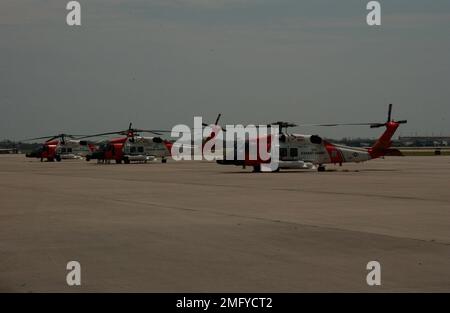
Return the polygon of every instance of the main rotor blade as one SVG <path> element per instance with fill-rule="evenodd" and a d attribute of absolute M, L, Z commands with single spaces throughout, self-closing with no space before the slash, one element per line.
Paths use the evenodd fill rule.
<path fill-rule="evenodd" d="M 330 123 L 328 124 L 291 124 L 287 125 L 287 127 L 293 128 L 294 127 L 326 127 L 345 126 L 370 126 L 375 124 L 377 123 Z M 280 128 L 286 128 L 286 124 L 282 126 L 280 124 L 276 123 L 272 123 L 267 125 L 267 126 L 276 125 L 280 126 Z M 266 125 L 255 125 L 255 127 L 266 127 Z"/>
<path fill-rule="evenodd" d="M 171 130 L 167 130 L 153 129 L 150 130 L 146 129 L 136 129 L 133 131 L 140 132 L 148 132 L 153 133 L 157 132 L 162 133 L 171 133 Z"/>
<path fill-rule="evenodd" d="M 202 126 L 206 127 L 219 126 L 223 132 L 226 132 L 226 129 L 225 128 L 221 126 L 216 124 L 212 124 L 202 123 Z"/>
<path fill-rule="evenodd" d="M 21 140 L 22 141 L 28 141 L 35 140 L 46 139 L 56 137 L 53 135 L 51 136 L 47 136 L 32 138 Z"/>
<path fill-rule="evenodd" d="M 96 134 L 80 137 L 76 139 L 82 139 L 96 137 L 109 135 L 118 134 L 122 134 L 125 132 L 123 131 L 117 131 L 113 132 L 109 132 Z"/>
<path fill-rule="evenodd" d="M 138 133 L 144 132 L 154 134 L 159 136 L 163 135 L 162 133 L 154 131 L 146 130 L 135 130 L 133 133 L 133 134 Z"/>
<path fill-rule="evenodd" d="M 61 137 L 62 138 L 64 137 L 57 135 L 59 136 L 54 136 L 50 138 L 45 141 L 46 143 L 54 140 Z"/>
<path fill-rule="evenodd" d="M 167 130 L 158 130 L 160 129 L 155 130 L 139 129 L 133 129 L 134 132 L 145 132 L 155 134 L 159 136 L 163 135 L 163 133 L 171 133 L 171 131 Z"/>
<path fill-rule="evenodd" d="M 371 126 L 378 123 L 331 123 L 329 124 L 300 124 L 296 126 L 301 127 L 312 127 L 316 126 L 321 127 L 326 127 L 345 126 Z"/>
<path fill-rule="evenodd" d="M 218 125 L 219 120 L 221 116 L 221 113 L 219 113 L 215 121 L 214 125 Z"/>
<path fill-rule="evenodd" d="M 389 103 L 388 116 L 387 122 L 390 122 L 391 120 L 392 106 L 392 102 L 390 105 Z"/>
<path fill-rule="evenodd" d="M 270 123 L 270 125 L 277 125 L 281 127 L 282 128 L 292 127 L 296 127 L 297 125 L 293 123 L 280 121 L 278 121 L 276 122 Z"/>
<path fill-rule="evenodd" d="M 22 141 L 29 141 L 33 140 L 48 139 L 45 141 L 50 141 L 57 138 L 67 137 L 72 138 L 84 136 L 86 135 L 81 135 L 63 134 L 57 134 L 59 135 L 54 135 L 48 136 L 38 137 L 21 140 Z"/>

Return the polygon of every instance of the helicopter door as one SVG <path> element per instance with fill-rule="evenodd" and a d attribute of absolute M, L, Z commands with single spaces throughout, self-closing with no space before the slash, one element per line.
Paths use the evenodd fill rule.
<path fill-rule="evenodd" d="M 280 160 L 284 161 L 287 160 L 288 160 L 288 148 L 286 147 L 280 147 L 279 151 L 280 153 Z"/>
<path fill-rule="evenodd" d="M 296 147 L 291 147 L 289 150 L 289 156 L 291 160 L 298 160 L 298 148 Z"/>

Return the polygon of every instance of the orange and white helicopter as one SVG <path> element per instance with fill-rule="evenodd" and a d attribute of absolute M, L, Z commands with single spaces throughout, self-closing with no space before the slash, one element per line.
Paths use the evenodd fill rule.
<path fill-rule="evenodd" d="M 40 137 L 23 140 L 24 141 L 28 141 L 46 139 L 44 143 L 36 149 L 26 154 L 26 157 L 31 158 L 37 158 L 41 160 L 41 163 L 45 158 L 49 162 L 57 161 L 59 162 L 63 159 L 82 159 L 92 151 L 94 150 L 94 146 L 86 141 L 83 141 L 75 138 L 82 135 L 72 135 L 63 133 L 55 135 Z"/>
<path fill-rule="evenodd" d="M 122 137 L 115 138 L 103 141 L 99 143 L 94 151 L 86 155 L 86 162 L 96 158 L 98 163 L 110 163 L 113 159 L 117 164 L 123 163 L 128 164 L 132 162 L 140 162 L 145 163 L 148 161 L 153 161 L 160 158 L 162 163 L 166 163 L 171 151 L 172 142 L 171 142 L 160 137 L 145 137 L 140 135 L 139 133 L 150 133 L 158 135 L 162 135 L 161 133 L 171 132 L 166 130 L 148 130 L 132 128 L 132 123 L 130 123 L 128 129 L 121 131 L 116 131 L 97 134 L 81 137 L 81 139 L 111 135 L 122 135 Z"/>
<path fill-rule="evenodd" d="M 358 163 L 389 155 L 402 155 L 399 150 L 391 148 L 392 138 L 400 124 L 408 123 L 404 120 L 396 121 L 391 118 L 392 104 L 389 104 L 388 117 L 386 123 L 357 123 L 335 124 L 308 124 L 300 125 L 284 122 L 278 122 L 270 124 L 279 126 L 279 161 L 276 170 L 283 169 L 312 169 L 316 168 L 320 172 L 325 171 L 325 164 L 337 164 L 341 165 L 348 162 L 354 162 Z M 381 135 L 373 146 L 368 148 L 360 148 L 334 144 L 324 139 L 317 135 L 308 135 L 288 133 L 287 129 L 290 127 L 301 126 L 322 126 L 331 127 L 341 125 L 367 125 L 373 128 L 386 127 L 385 131 Z M 247 139 L 245 146 L 244 159 L 239 161 L 236 157 L 236 151 L 233 156 L 224 152 L 223 159 L 217 160 L 217 164 L 244 166 L 252 166 L 255 172 L 266 171 L 274 171 L 267 165 L 271 160 L 265 161 L 258 159 L 250 159 L 247 149 L 249 140 L 255 140 L 259 142 L 260 138 Z"/>

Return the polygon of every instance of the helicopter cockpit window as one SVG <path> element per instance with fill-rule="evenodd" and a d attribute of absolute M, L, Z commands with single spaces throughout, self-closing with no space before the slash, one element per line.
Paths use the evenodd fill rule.
<path fill-rule="evenodd" d="M 322 138 L 316 135 L 312 135 L 310 138 L 311 143 L 316 144 L 321 144 L 322 142 Z"/>
<path fill-rule="evenodd" d="M 114 145 L 109 143 L 108 143 L 104 145 L 103 150 L 106 151 L 110 151 L 114 152 Z"/>
<path fill-rule="evenodd" d="M 101 151 L 103 151 L 107 150 L 108 146 L 108 143 L 106 142 L 102 142 L 98 145 L 98 149 Z"/>

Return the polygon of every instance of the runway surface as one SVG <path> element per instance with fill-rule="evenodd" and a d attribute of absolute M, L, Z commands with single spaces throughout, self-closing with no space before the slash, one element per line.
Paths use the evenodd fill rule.
<path fill-rule="evenodd" d="M 237 167 L 204 162 L 169 162 L 165 164 L 100 165 L 83 161 L 68 161 L 49 163 L 26 159 L 21 155 L 0 155 L 0 291 L 36 292 L 63 291 L 223 292 L 381 291 L 450 291 L 450 157 L 395 157 L 339 167 L 328 167 L 328 172 L 304 171 L 290 171 L 255 174 Z M 66 265 L 72 259 L 81 263 L 82 286 L 69 288 L 66 283 Z M 381 262 L 381 286 L 369 287 L 366 282 L 366 265 L 371 259 Z"/>

